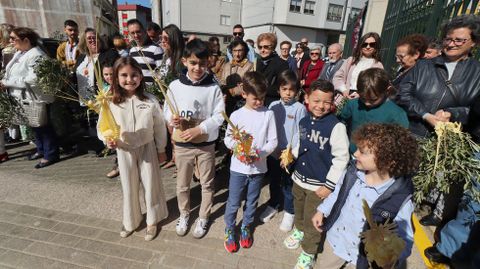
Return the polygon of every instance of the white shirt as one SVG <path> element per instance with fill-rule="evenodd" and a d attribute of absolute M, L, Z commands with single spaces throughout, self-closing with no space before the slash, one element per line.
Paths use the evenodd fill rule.
<path fill-rule="evenodd" d="M 374 63 L 375 59 L 371 58 L 369 58 L 361 57 L 359 61 L 354 68 L 352 72 L 350 83 L 350 89 L 346 89 L 349 90 L 357 90 L 357 82 L 360 71 L 361 72 L 365 70 L 370 68 Z"/>
<path fill-rule="evenodd" d="M 94 66 L 98 56 L 94 56 L 93 61 L 89 56 L 85 56 L 84 60 L 79 64 L 76 70 L 77 83 L 77 87 L 79 96 L 80 105 L 85 107 L 85 101 L 93 98 L 95 93 L 92 89 L 94 85 Z"/>
<path fill-rule="evenodd" d="M 231 159 L 230 170 L 236 172 L 248 175 L 266 173 L 267 169 L 266 159 L 275 149 L 277 145 L 277 135 L 274 112 L 264 107 L 257 110 L 250 109 L 243 107 L 231 113 L 230 120 L 240 128 L 253 136 L 252 148 L 259 150 L 259 160 L 251 164 L 246 164 L 241 162 L 233 155 Z M 225 137 L 224 142 L 227 148 L 232 149 L 235 147 L 236 143 L 230 135 L 232 131 L 230 126 L 228 126 Z"/>

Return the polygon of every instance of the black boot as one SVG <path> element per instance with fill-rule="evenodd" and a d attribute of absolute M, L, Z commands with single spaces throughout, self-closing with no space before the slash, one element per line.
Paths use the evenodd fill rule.
<path fill-rule="evenodd" d="M 449 264 L 450 262 L 450 258 L 447 257 L 440 253 L 436 247 L 437 246 L 433 246 L 426 249 L 425 249 L 424 253 L 425 255 L 431 262 L 445 264 Z"/>
<path fill-rule="evenodd" d="M 424 217 L 419 221 L 421 225 L 426 226 L 438 226 L 440 224 L 441 220 L 438 218 L 432 213 Z"/>

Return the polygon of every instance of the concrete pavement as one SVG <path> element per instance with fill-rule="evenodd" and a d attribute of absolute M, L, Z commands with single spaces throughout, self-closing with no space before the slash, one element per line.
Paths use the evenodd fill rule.
<path fill-rule="evenodd" d="M 161 230 L 157 238 L 150 242 L 143 241 L 144 226 L 127 239 L 121 239 L 118 234 L 120 228 L 122 195 L 119 181 L 105 178 L 104 174 L 108 172 L 113 163 L 113 157 L 98 158 L 92 155 L 83 155 L 65 159 L 55 165 L 39 170 L 33 168 L 35 162 L 24 160 L 24 156 L 34 147 L 30 145 L 22 145 L 8 150 L 14 159 L 0 165 L 0 249 L 0 268 L 209 268 L 293 268 L 300 250 L 291 251 L 283 247 L 282 242 L 287 234 L 278 229 L 282 213 L 267 224 L 258 223 L 255 233 L 255 243 L 251 249 L 241 249 L 237 254 L 228 254 L 223 247 L 223 215 L 228 194 L 226 187 L 227 174 L 225 170 L 219 171 L 216 181 L 217 187 L 210 228 L 205 238 L 199 240 L 188 234 L 184 237 L 178 237 L 175 233 L 175 221 L 178 216 L 175 194 L 175 180 L 172 168 L 163 171 L 163 181 L 167 197 L 170 214 L 169 218 L 163 222 Z M 193 184 L 191 224 L 198 215 L 200 188 Z M 408 261 L 408 268 L 425 268 L 415 247 Z M 259 206 L 261 212 L 268 197 L 268 188 L 263 188 Z M 320 260 L 315 268 L 322 268 Z"/>

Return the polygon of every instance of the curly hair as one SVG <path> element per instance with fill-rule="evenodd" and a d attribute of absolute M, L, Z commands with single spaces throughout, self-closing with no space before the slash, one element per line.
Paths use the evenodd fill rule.
<path fill-rule="evenodd" d="M 428 41 L 426 37 L 424 35 L 420 34 L 412 34 L 402 38 L 401 40 L 397 42 L 396 47 L 407 45 L 408 47 L 408 54 L 412 56 L 416 54 L 417 53 L 419 53 L 419 58 L 423 58 L 428 47 Z"/>
<path fill-rule="evenodd" d="M 446 22 L 442 25 L 441 38 L 444 39 L 448 33 L 456 29 L 463 28 L 468 28 L 471 32 L 471 36 L 472 40 L 476 43 L 480 43 L 480 16 L 478 15 L 468 14 L 470 15 L 464 15 L 452 18 L 451 20 Z"/>
<path fill-rule="evenodd" d="M 353 140 L 359 148 L 367 148 L 373 151 L 375 158 L 375 163 L 379 171 L 384 171 L 388 172 L 390 176 L 397 177 L 408 175 L 413 175 L 417 170 L 419 163 L 418 145 L 416 140 L 411 134 L 409 130 L 396 124 L 386 124 L 370 123 L 362 126 L 353 133 Z"/>

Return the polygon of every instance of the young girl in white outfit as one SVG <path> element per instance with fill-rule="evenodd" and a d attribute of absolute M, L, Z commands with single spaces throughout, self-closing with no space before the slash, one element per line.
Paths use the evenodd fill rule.
<path fill-rule="evenodd" d="M 143 185 L 146 205 L 146 221 L 147 225 L 145 240 L 150 241 L 156 236 L 158 222 L 167 217 L 168 213 L 163 186 L 160 176 L 160 170 L 159 163 L 165 161 L 166 129 L 163 114 L 157 99 L 152 95 L 145 93 L 145 86 L 141 68 L 132 57 L 118 58 L 114 65 L 114 74 L 112 86 L 113 97 L 110 108 L 115 119 L 120 128 L 120 138 L 115 141 L 105 141 L 104 137 L 99 138 L 104 140 L 109 148 L 117 149 L 118 162 L 123 194 L 123 226 L 119 236 L 127 238 L 140 224 L 142 217 L 139 196 L 139 186 L 141 181 Z"/>

